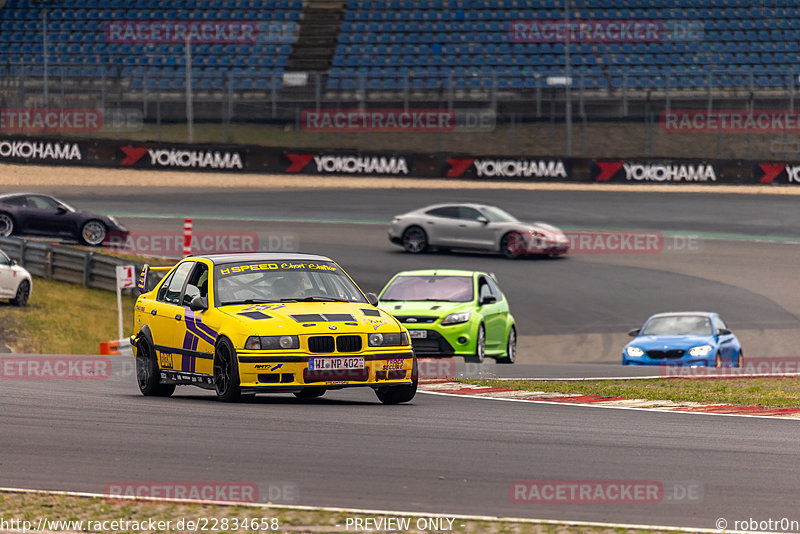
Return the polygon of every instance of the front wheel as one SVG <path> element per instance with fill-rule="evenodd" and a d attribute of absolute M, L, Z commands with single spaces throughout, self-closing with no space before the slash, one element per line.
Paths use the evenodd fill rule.
<path fill-rule="evenodd" d="M 497 360 L 498 363 L 509 364 L 515 363 L 516 359 L 516 346 L 517 342 L 516 335 L 516 331 L 514 326 L 512 326 L 509 331 L 507 340 L 507 344 L 506 357 Z"/>
<path fill-rule="evenodd" d="M 485 357 L 485 343 L 486 345 L 485 329 L 483 323 L 479 327 L 476 342 L 475 354 L 465 357 L 465 361 L 469 363 L 474 363 L 483 364 Z"/>
<path fill-rule="evenodd" d="M 143 396 L 150 396 L 169 397 L 175 391 L 175 384 L 160 384 L 160 374 L 154 351 L 146 340 L 140 340 L 137 345 L 136 366 L 137 383 Z"/>
<path fill-rule="evenodd" d="M 418 383 L 418 379 L 414 378 L 411 385 L 393 386 L 386 386 L 378 388 L 375 391 L 378 398 L 383 404 L 390 405 L 408 402 L 412 400 L 416 394 Z"/>
<path fill-rule="evenodd" d="M 24 279 L 19 285 L 16 294 L 14 298 L 10 301 L 12 305 L 20 307 L 25 306 L 29 298 L 30 294 L 30 282 Z"/>
<path fill-rule="evenodd" d="M 736 367 L 739 368 L 743 368 L 744 366 L 744 360 L 743 351 L 741 348 L 738 355 Z"/>
<path fill-rule="evenodd" d="M 216 393 L 219 400 L 223 402 L 237 402 L 241 397 L 241 390 L 237 359 L 235 351 L 230 342 L 226 339 L 222 339 L 218 344 L 216 348 L 213 367 L 213 373 Z"/>
<path fill-rule="evenodd" d="M 93 246 L 98 246 L 104 242 L 107 232 L 105 225 L 101 222 L 96 220 L 90 220 L 84 224 L 81 230 L 81 239 L 86 245 Z"/>
<path fill-rule="evenodd" d="M 405 230 L 402 235 L 402 242 L 403 246 L 407 252 L 415 254 L 423 252 L 428 248 L 428 240 L 427 235 L 423 229 L 418 226 L 411 226 Z"/>
<path fill-rule="evenodd" d="M 525 238 L 520 232 L 509 232 L 502 237 L 500 251 L 508 258 L 514 259 L 525 253 Z"/>

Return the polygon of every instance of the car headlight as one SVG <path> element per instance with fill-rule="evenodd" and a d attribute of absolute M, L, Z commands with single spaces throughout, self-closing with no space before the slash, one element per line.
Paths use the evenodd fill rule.
<path fill-rule="evenodd" d="M 368 343 L 370 347 L 391 346 L 405 346 L 409 344 L 408 335 L 404 332 L 397 333 L 373 333 L 368 335 Z"/>
<path fill-rule="evenodd" d="M 455 324 L 467 322 L 470 318 L 470 314 L 469 310 L 464 312 L 459 312 L 450 314 L 443 319 L 441 324 L 444 325 Z"/>
<path fill-rule="evenodd" d="M 644 351 L 638 347 L 630 346 L 626 348 L 626 352 L 629 357 L 641 357 L 644 355 Z"/>
<path fill-rule="evenodd" d="M 299 338 L 295 335 L 286 335 L 284 336 L 250 336 L 247 340 L 244 348 L 248 350 L 266 350 L 289 349 L 295 349 L 299 348 Z"/>
<path fill-rule="evenodd" d="M 698 357 L 706 356 L 712 351 L 712 346 L 708 345 L 701 345 L 703 346 L 698 346 L 690 348 L 688 352 L 691 356 Z"/>

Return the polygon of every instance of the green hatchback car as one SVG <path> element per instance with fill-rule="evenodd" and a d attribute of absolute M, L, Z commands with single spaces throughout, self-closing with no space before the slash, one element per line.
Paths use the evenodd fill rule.
<path fill-rule="evenodd" d="M 417 356 L 463 356 L 467 362 L 482 363 L 486 357 L 494 357 L 498 363 L 515 363 L 517 335 L 514 319 L 509 310 L 508 302 L 492 275 L 484 272 L 460 270 L 416 270 L 399 272 L 388 282 L 379 295 L 380 307 L 398 319 L 409 331 L 414 351 Z"/>

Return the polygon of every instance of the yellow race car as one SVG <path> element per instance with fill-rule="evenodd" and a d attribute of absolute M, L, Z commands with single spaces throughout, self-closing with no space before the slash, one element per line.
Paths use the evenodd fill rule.
<path fill-rule="evenodd" d="M 220 401 L 236 401 L 244 395 L 271 392 L 290 392 L 301 398 L 319 397 L 328 390 L 356 386 L 372 387 L 383 404 L 409 402 L 417 390 L 417 366 L 406 329 L 389 314 L 378 308 L 375 294 L 364 294 L 340 266 L 327 257 L 303 254 L 246 253 L 188 257 L 172 267 L 144 267 L 138 283 L 141 294 L 135 304 L 133 345 L 139 389 L 146 396 L 170 396 L 178 385 L 192 385 L 215 390 Z M 169 270 L 153 290 L 144 291 L 150 270 Z"/>

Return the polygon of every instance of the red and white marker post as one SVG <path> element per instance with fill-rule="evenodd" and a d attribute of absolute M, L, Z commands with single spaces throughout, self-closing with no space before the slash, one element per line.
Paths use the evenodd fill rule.
<path fill-rule="evenodd" d="M 184 221 L 184 238 L 183 257 L 187 257 L 191 255 L 191 245 L 193 224 L 191 218 L 186 218 Z"/>

